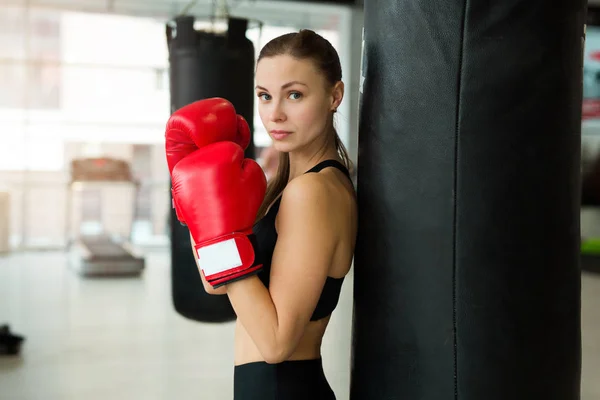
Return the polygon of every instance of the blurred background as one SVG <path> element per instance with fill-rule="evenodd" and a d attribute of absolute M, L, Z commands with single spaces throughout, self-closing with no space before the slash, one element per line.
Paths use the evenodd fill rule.
<path fill-rule="evenodd" d="M 164 27 L 173 13 L 185 9 L 188 3 L 167 1 L 162 4 L 155 0 L 150 2 L 121 1 L 25 2 L 2 6 L 0 14 L 0 124 L 2 128 L 0 139 L 0 184 L 10 197 L 8 245 L 13 249 L 61 248 L 66 244 L 69 230 L 68 200 L 72 161 L 79 159 L 104 157 L 122 160 L 128 164 L 137 187 L 132 206 L 132 241 L 141 244 L 166 244 L 169 199 L 165 191 L 169 185 L 164 152 L 164 125 L 170 114 L 169 57 Z M 348 33 L 340 31 L 343 17 L 334 7 L 311 6 L 311 13 L 291 5 L 291 11 L 300 13 L 292 18 L 269 2 L 263 11 L 256 2 L 246 2 L 246 11 L 234 6 L 240 2 L 229 2 L 230 12 L 260 18 L 246 31 L 257 52 L 266 42 L 276 36 L 305 26 L 312 27 L 331 41 L 336 48 L 350 45 L 339 40 Z M 86 224 L 83 229 L 94 229 L 93 222 L 97 219 L 101 194 L 97 187 L 80 191 L 83 204 L 80 216 Z M 195 24 L 197 29 L 223 29 L 223 21 L 211 21 L 213 3 L 206 0 L 192 7 L 189 12 L 200 16 Z M 254 141 L 259 158 L 261 150 L 269 146 L 270 140 L 257 115 L 254 121 Z M 342 126 L 343 135 L 348 139 L 348 127 Z M 39 198 L 44 198 L 44 207 L 40 207 Z"/>
<path fill-rule="evenodd" d="M 356 152 L 358 82 L 361 48 L 362 8 L 348 2 L 235 1 L 139 0 L 56 0 L 23 1 L 7 0 L 0 4 L 0 399 L 216 399 L 232 399 L 233 347 L 233 315 L 224 298 L 204 295 L 198 281 L 185 227 L 171 225 L 170 181 L 164 151 L 164 128 L 172 110 L 192 100 L 184 95 L 172 96 L 176 84 L 180 92 L 199 85 L 195 79 L 200 73 L 170 75 L 171 61 L 180 56 L 170 55 L 170 49 L 182 45 L 183 29 L 174 21 L 178 15 L 193 16 L 193 30 L 210 33 L 215 40 L 228 33 L 229 17 L 244 21 L 241 38 L 230 39 L 233 57 L 246 57 L 245 65 L 250 65 L 250 83 L 253 87 L 253 63 L 263 45 L 277 35 L 310 27 L 331 41 L 338 51 L 343 64 L 347 95 L 337 114 L 336 128 L 355 160 Z M 342 398 L 348 394 L 351 305 L 351 280 L 344 285 L 343 303 L 332 321 L 326 353 L 328 377 Z M 252 155 L 262 164 L 268 176 L 276 169 L 277 157 L 270 149 L 270 140 L 259 119 L 252 89 L 249 102 L 237 110 L 253 125 Z M 191 96 L 235 97 L 247 87 L 235 87 L 226 96 L 217 91 L 236 77 L 208 77 L 217 82 L 214 94 L 193 92 Z M 235 69 L 209 50 L 202 54 L 204 68 Z M 171 263 L 184 266 L 183 276 L 171 271 Z M 241 45 L 252 50 L 243 54 L 236 52 Z M 182 248 L 171 249 L 172 237 Z M 190 303 L 202 304 L 204 308 L 190 309 Z M 191 291 L 196 298 L 184 297 Z"/>
<path fill-rule="evenodd" d="M 195 317 L 173 307 L 171 237 L 177 228 L 170 225 L 171 206 L 169 177 L 164 152 L 164 128 L 172 108 L 168 32 L 177 14 L 195 15 L 194 29 L 212 32 L 227 31 L 226 15 L 247 19 L 246 38 L 253 44 L 255 58 L 264 44 L 276 36 L 308 27 L 328 38 L 340 54 L 347 94 L 337 114 L 337 129 L 353 160 L 357 160 L 358 99 L 361 55 L 362 9 L 359 1 L 316 2 L 231 0 L 227 1 L 138 0 L 4 0 L 0 6 L 0 325 L 5 339 L 0 356 L 0 399 L 231 399 L 233 323 L 224 304 L 214 304 L 215 312 L 194 311 Z M 600 400 L 600 285 L 599 272 L 600 200 L 600 33 L 598 12 L 591 4 L 585 56 L 582 137 L 582 235 L 585 245 L 583 292 L 584 349 L 583 399 Z M 339 399 L 348 399 L 352 303 L 352 271 L 344 284 L 342 297 L 325 338 L 323 356 L 327 375 Z M 273 167 L 270 140 L 253 105 L 254 156 L 269 172 Z"/>

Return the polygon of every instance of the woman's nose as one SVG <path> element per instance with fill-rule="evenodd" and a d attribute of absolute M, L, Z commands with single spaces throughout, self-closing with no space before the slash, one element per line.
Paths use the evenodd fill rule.
<path fill-rule="evenodd" d="M 285 114 L 283 109 L 281 105 L 277 103 L 274 103 L 271 111 L 270 118 L 272 122 L 279 122 L 285 120 Z"/>

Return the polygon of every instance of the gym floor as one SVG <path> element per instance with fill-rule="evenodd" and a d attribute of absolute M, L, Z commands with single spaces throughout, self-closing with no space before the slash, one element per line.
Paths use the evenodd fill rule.
<path fill-rule="evenodd" d="M 226 400 L 232 398 L 233 324 L 204 324 L 184 319 L 175 312 L 171 304 L 169 255 L 166 251 L 146 250 L 146 271 L 140 278 L 102 279 L 82 279 L 68 268 L 66 252 L 16 253 L 0 257 L 0 324 L 9 323 L 13 331 L 27 337 L 19 357 L 0 357 L 0 400 L 78 400 L 197 399 Z M 339 400 L 348 399 L 351 326 L 351 303 L 352 273 L 344 284 L 340 305 L 332 319 L 323 344 L 323 355 L 326 374 Z M 582 400 L 600 400 L 600 302 L 600 276 L 584 274 L 582 300 L 583 344 Z"/>

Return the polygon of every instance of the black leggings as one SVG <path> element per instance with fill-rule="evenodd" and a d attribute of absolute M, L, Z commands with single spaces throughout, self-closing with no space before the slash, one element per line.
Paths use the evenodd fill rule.
<path fill-rule="evenodd" d="M 277 364 L 268 364 L 264 362 L 253 362 L 237 366 L 234 370 L 234 400 L 336 400 L 335 396 L 324 374 L 321 358 L 312 360 L 295 360 L 287 361 Z"/>

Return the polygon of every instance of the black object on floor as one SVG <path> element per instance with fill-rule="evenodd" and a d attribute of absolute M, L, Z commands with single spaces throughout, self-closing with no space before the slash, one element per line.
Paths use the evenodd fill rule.
<path fill-rule="evenodd" d="M 0 328 L 0 355 L 17 355 L 20 353 L 21 347 L 22 342 L 25 340 L 23 336 L 16 335 L 10 331 L 9 325 L 2 325 Z"/>

